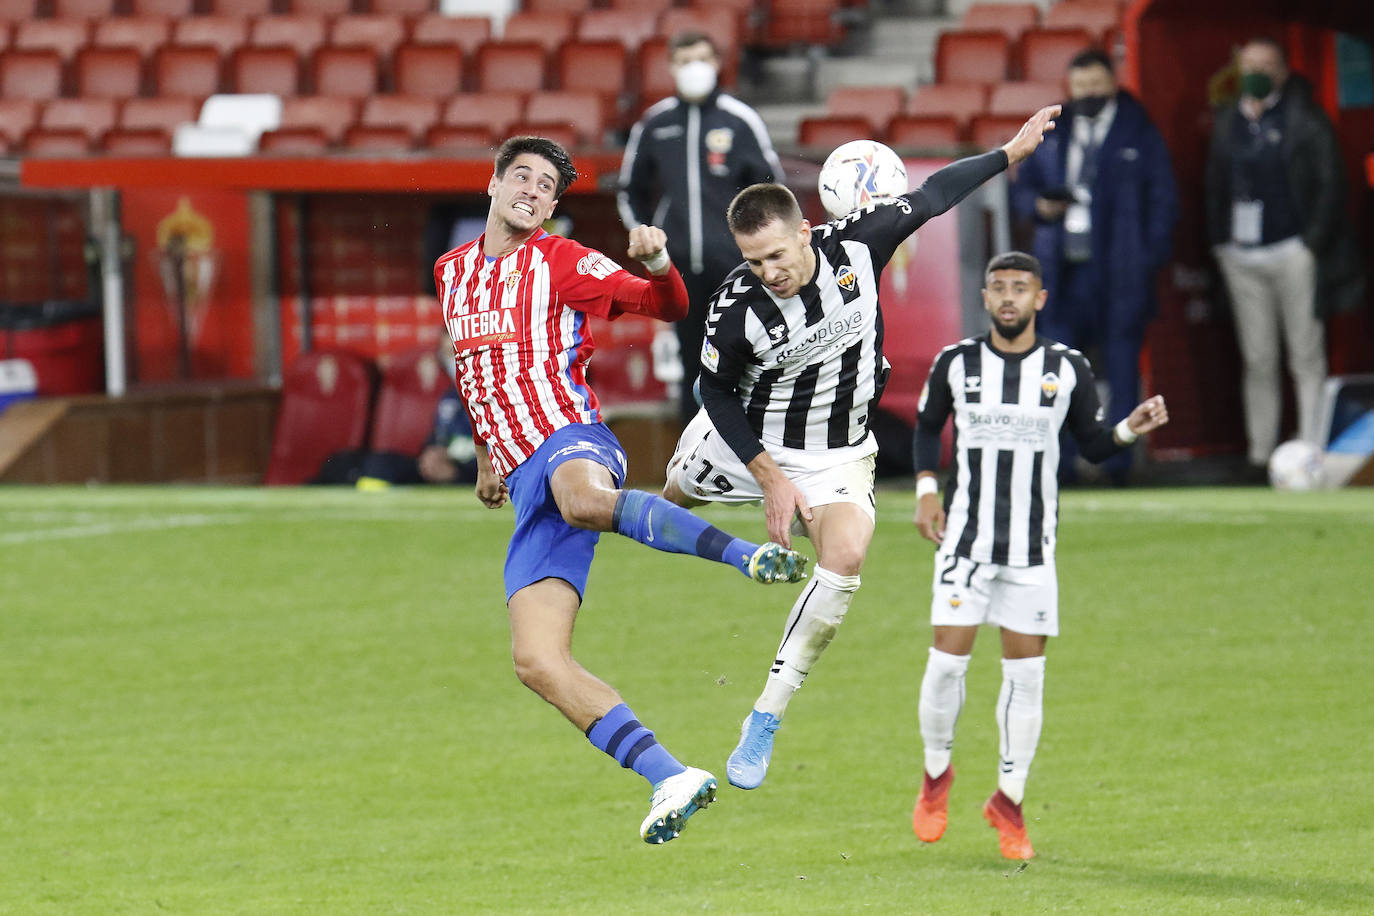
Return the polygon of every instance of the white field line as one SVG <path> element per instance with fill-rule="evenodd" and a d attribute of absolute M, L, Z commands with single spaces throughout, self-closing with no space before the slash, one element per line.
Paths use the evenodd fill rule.
<path fill-rule="evenodd" d="M 182 528 L 235 524 L 248 520 L 248 516 L 212 515 L 177 515 L 153 518 L 137 518 L 93 524 L 0 533 L 0 544 L 12 545 L 44 541 L 76 539 L 145 531 L 158 531 Z"/>

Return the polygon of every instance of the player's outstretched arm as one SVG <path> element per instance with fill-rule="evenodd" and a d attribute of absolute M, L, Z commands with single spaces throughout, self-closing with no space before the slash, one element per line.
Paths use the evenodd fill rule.
<path fill-rule="evenodd" d="M 496 472 L 491 463 L 487 448 L 479 445 L 476 449 L 477 469 L 477 480 L 475 491 L 478 498 L 486 507 L 494 509 L 503 506 L 509 497 L 506 483 Z"/>
<path fill-rule="evenodd" d="M 1009 164 L 1014 164 L 1030 156 L 1044 139 L 1045 134 L 1054 129 L 1056 125 L 1054 120 L 1061 112 L 1061 105 L 1052 105 L 1040 109 L 1021 127 L 1016 136 L 1002 147 L 1007 156 Z"/>

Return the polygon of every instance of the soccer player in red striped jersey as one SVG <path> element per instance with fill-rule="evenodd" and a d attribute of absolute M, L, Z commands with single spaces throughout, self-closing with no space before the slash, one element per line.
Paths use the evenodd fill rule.
<path fill-rule="evenodd" d="M 515 137 L 501 145 L 488 187 L 491 203 L 483 236 L 441 257 L 435 265 L 436 287 L 455 351 L 457 388 L 472 421 L 478 461 L 477 497 L 491 509 L 511 501 L 517 514 L 504 571 L 515 670 L 521 681 L 582 729 L 593 745 L 646 778 L 653 787 L 650 813 L 641 826 L 641 838 L 652 844 L 674 839 L 692 814 L 715 799 L 716 780 L 709 772 L 680 764 L 639 721 L 614 688 L 587 671 L 571 655 L 571 639 L 599 532 L 613 531 L 662 551 L 691 554 L 732 565 L 758 582 L 797 581 L 804 576 L 805 557 L 772 542 L 759 545 L 736 539 L 656 495 L 622 488 L 626 470 L 625 451 L 602 421 L 599 403 L 584 376 L 594 346 L 587 315 L 611 319 L 630 312 L 673 322 L 686 315 L 689 300 L 682 280 L 666 253 L 666 235 L 656 226 L 639 226 L 630 232 L 627 256 L 644 264 L 649 279 L 637 278 L 601 253 L 542 229 L 577 172 L 564 148 L 542 137 Z"/>

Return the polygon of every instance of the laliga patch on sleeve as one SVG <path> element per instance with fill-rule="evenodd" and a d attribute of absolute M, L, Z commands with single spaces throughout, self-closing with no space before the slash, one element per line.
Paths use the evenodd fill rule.
<path fill-rule="evenodd" d="M 598 252 L 590 252 L 579 260 L 576 269 L 579 274 L 590 276 L 596 279 L 603 280 L 622 269 L 617 263 Z"/>
<path fill-rule="evenodd" d="M 713 373 L 718 372 L 720 356 L 719 352 L 712 344 L 708 338 L 703 343 L 701 354 L 701 363 Z"/>

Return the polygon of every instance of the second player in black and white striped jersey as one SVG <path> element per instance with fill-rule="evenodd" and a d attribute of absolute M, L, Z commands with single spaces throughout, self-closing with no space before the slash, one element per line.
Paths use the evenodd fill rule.
<path fill-rule="evenodd" d="M 761 785 L 771 756 L 773 737 L 790 699 L 837 630 L 860 583 L 860 573 L 874 529 L 873 459 L 878 448 L 868 426 L 886 377 L 878 288 L 880 273 L 898 246 L 927 220 L 946 211 L 986 181 L 1038 147 L 1058 108 L 1039 111 L 1004 148 L 949 164 L 912 192 L 812 230 L 790 191 L 777 184 L 749 186 L 732 201 L 726 218 L 745 263 L 727 275 L 708 312 L 700 381 L 703 408 L 684 431 L 669 467 L 664 496 L 680 504 L 762 501 L 769 537 L 788 546 L 795 518 L 818 551 L 815 575 L 793 606 L 762 694 L 745 722 L 740 743 L 726 766 L 731 783 L 744 789 Z"/>

